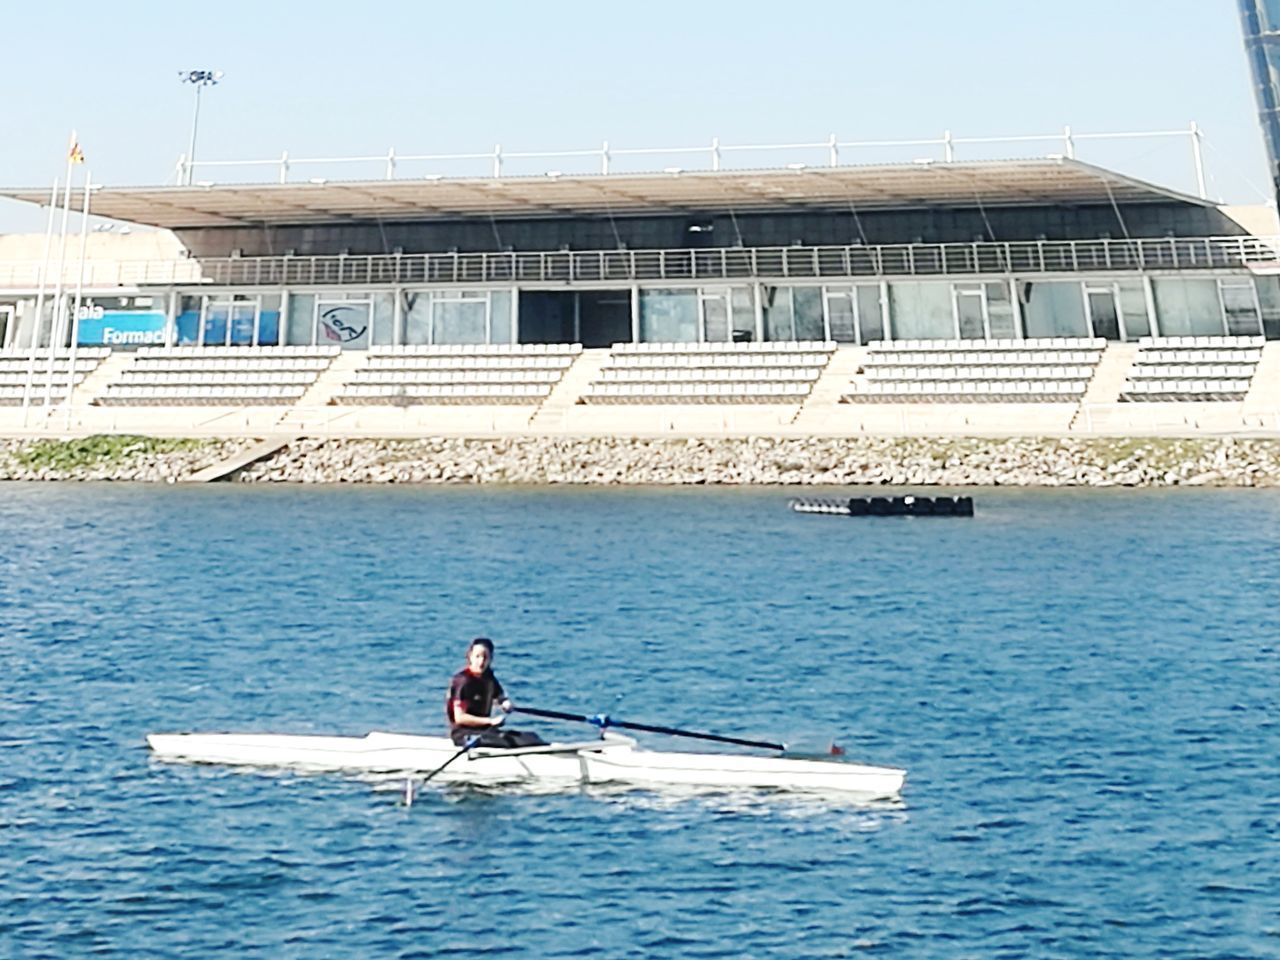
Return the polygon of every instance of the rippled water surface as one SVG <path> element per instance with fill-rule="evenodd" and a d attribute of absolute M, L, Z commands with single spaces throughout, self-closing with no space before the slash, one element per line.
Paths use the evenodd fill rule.
<path fill-rule="evenodd" d="M 1277 716 L 1280 495 L 1257 492 L 980 492 L 975 520 L 852 520 L 789 514 L 784 491 L 628 491 L 71 486 L 0 486 L 0 956 L 521 957 L 1280 957 L 1280 726 Z M 730 732 L 821 750 L 836 739 L 857 759 L 909 768 L 903 804 L 873 807 L 775 794 L 699 795 L 592 789 L 562 793 L 431 788 L 407 811 L 394 788 L 352 778 L 240 772 L 151 762 L 142 738 L 153 730 L 363 733 L 371 729 L 438 731 L 443 686 L 474 633 L 498 640 L 498 673 L 524 704 Z"/>

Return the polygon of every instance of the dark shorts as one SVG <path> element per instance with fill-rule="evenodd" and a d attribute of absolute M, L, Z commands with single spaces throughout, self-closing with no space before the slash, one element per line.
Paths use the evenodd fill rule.
<path fill-rule="evenodd" d="M 511 749 L 546 745 L 546 741 L 534 733 L 508 729 L 486 729 L 478 733 L 468 728 L 461 727 L 452 729 L 450 736 L 455 745 L 462 746 L 469 738 L 477 736 L 481 739 L 477 746 L 493 749 Z"/>

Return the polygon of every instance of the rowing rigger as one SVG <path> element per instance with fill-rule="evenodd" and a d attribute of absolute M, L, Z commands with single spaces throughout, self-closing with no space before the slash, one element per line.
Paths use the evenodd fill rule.
<path fill-rule="evenodd" d="M 719 789 L 758 788 L 840 794 L 858 800 L 888 799 L 900 794 L 907 772 L 896 768 L 867 766 L 834 759 L 650 750 L 640 747 L 633 738 L 611 732 L 607 727 L 654 732 L 777 750 L 783 745 L 619 721 L 524 708 L 521 712 L 557 719 L 592 723 L 602 729 L 600 738 L 512 749 L 489 748 L 468 744 L 461 748 L 448 738 L 377 732 L 361 737 L 298 736 L 261 734 L 151 734 L 147 739 L 153 753 L 162 760 L 317 771 L 398 774 L 409 778 L 426 774 L 435 782 L 492 785 L 531 782 L 551 785 L 624 784 L 652 788 L 679 786 Z"/>

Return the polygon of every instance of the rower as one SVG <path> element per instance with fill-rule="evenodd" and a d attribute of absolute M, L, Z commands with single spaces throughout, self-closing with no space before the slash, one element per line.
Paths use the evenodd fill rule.
<path fill-rule="evenodd" d="M 545 741 L 536 734 L 514 730 L 499 730 L 513 705 L 492 670 L 494 644 L 489 638 L 479 637 L 472 640 L 466 651 L 466 666 L 452 677 L 446 700 L 446 714 L 452 741 L 461 746 L 478 736 L 478 746 L 493 748 L 511 748 L 544 745 Z M 495 703 L 502 709 L 502 714 L 491 716 Z"/>

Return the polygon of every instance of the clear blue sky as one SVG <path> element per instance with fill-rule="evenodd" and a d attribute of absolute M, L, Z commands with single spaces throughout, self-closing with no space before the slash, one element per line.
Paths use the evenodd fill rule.
<path fill-rule="evenodd" d="M 383 0 L 368 3 L 224 1 L 214 4 L 91 2 L 7 5 L 0 71 L 0 185 L 48 186 L 62 171 L 68 133 L 76 127 L 95 181 L 111 185 L 165 183 L 188 144 L 193 91 L 176 79 L 179 69 L 220 68 L 225 79 L 203 97 L 198 154 L 203 160 L 372 154 L 463 152 L 592 148 L 607 138 L 615 147 L 742 143 L 899 138 L 1051 132 L 1069 124 L 1081 131 L 1173 129 L 1198 121 L 1206 133 L 1211 193 L 1234 202 L 1260 202 L 1268 185 L 1264 157 L 1234 0 L 976 0 L 808 0 L 804 2 L 544 2 L 432 3 Z M 1190 190 L 1189 148 L 1145 141 L 1121 147 L 1081 146 L 1081 157 Z M 19 205 L 0 202 L 0 231 L 42 231 L 43 217 Z M 974 159 L 1016 154 L 1015 148 L 985 148 L 960 154 Z M 870 152 L 846 161 L 892 159 Z M 1048 143 L 1032 152 L 1062 152 Z"/>

